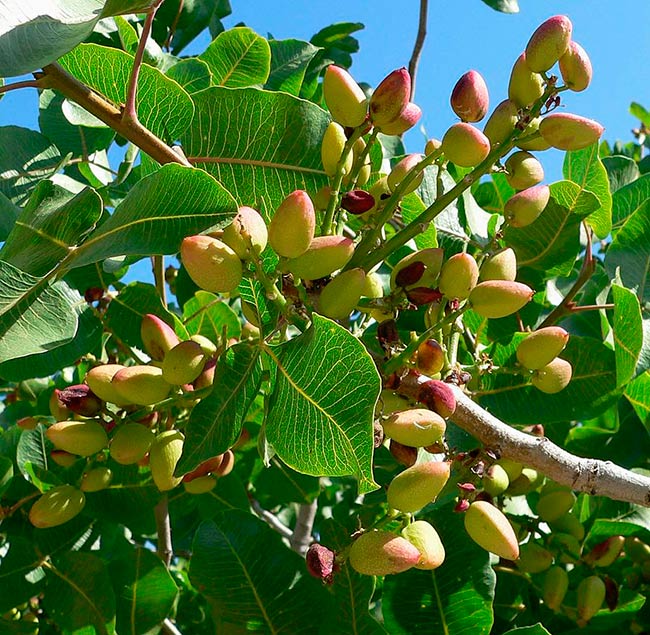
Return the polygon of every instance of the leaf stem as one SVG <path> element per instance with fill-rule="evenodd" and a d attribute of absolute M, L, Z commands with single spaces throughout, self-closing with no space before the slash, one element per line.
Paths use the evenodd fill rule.
<path fill-rule="evenodd" d="M 49 87 L 47 82 L 44 77 L 40 76 L 33 80 L 27 80 L 15 82 L 8 84 L 0 86 L 0 94 L 7 93 L 11 91 L 16 90 L 23 88 L 34 88 L 41 89 Z"/>
<path fill-rule="evenodd" d="M 417 70 L 427 33 L 428 0 L 420 0 L 419 14 L 418 29 L 411 57 L 409 61 L 408 68 L 411 79 L 411 90 L 410 99 L 412 102 L 415 92 Z"/>

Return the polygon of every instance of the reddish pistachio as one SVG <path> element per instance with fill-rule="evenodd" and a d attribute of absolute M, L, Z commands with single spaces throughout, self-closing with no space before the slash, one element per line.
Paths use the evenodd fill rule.
<path fill-rule="evenodd" d="M 419 386 L 419 391 L 417 400 L 428 408 L 436 412 L 445 419 L 452 416 L 456 408 L 456 400 L 452 388 L 444 382 L 437 380 L 429 380 Z"/>
<path fill-rule="evenodd" d="M 591 62 L 587 53 L 577 42 L 571 41 L 567 50 L 559 61 L 560 72 L 566 85 L 572 90 L 576 92 L 580 92 L 586 89 L 590 84 L 593 72 Z"/>
<path fill-rule="evenodd" d="M 173 328 L 159 317 L 153 314 L 145 314 L 142 319 L 141 326 L 141 336 L 145 350 L 153 360 L 162 361 L 166 353 L 179 343 L 180 341 Z"/>
<path fill-rule="evenodd" d="M 435 339 L 427 339 L 419 345 L 417 351 L 416 364 L 419 371 L 427 375 L 433 375 L 440 372 L 444 366 L 445 360 L 445 354 L 441 345 Z"/>
<path fill-rule="evenodd" d="M 332 576 L 336 569 L 335 558 L 335 553 L 328 548 L 315 542 L 310 546 L 305 555 L 307 570 L 312 576 L 323 581 L 328 584 L 332 582 Z"/>
<path fill-rule="evenodd" d="M 388 135 L 400 135 L 413 127 L 418 122 L 421 117 L 422 113 L 421 109 L 415 103 L 409 102 L 395 119 L 378 127 L 383 134 Z"/>
<path fill-rule="evenodd" d="M 534 294 L 534 290 L 522 283 L 504 280 L 489 280 L 478 284 L 470 294 L 469 301 L 474 311 L 486 318 L 499 318 L 508 316 L 518 311 L 530 301 Z"/>
<path fill-rule="evenodd" d="M 418 306 L 421 306 L 435 302 L 439 302 L 443 297 L 439 290 L 426 287 L 415 287 L 406 290 L 407 299 L 412 303 Z"/>
<path fill-rule="evenodd" d="M 342 197 L 341 202 L 341 207 L 350 213 L 356 215 L 364 214 L 374 207 L 375 203 L 375 200 L 372 194 L 363 190 L 354 190 L 345 193 Z"/>
<path fill-rule="evenodd" d="M 568 16 L 557 15 L 548 19 L 539 26 L 530 38 L 526 48 L 526 61 L 530 69 L 535 72 L 543 72 L 548 70 L 565 54 L 571 40 L 572 24 Z"/>
<path fill-rule="evenodd" d="M 452 92 L 450 101 L 452 108 L 457 116 L 464 122 L 477 122 L 481 120 L 487 112 L 489 105 L 489 98 L 488 89 L 484 79 L 476 70 L 470 70 L 462 76 L 457 82 Z"/>
<path fill-rule="evenodd" d="M 92 391 L 88 385 L 84 384 L 69 386 L 62 390 L 55 389 L 54 393 L 61 405 L 73 413 L 88 417 L 92 417 L 99 413 L 104 406 L 104 402 L 96 395 Z"/>
<path fill-rule="evenodd" d="M 512 196 L 506 203 L 504 207 L 504 215 L 506 220 L 510 226 L 518 228 L 524 227 L 534 222 L 544 210 L 550 198 L 550 188 L 546 185 L 540 185 L 525 189 Z"/>
<path fill-rule="evenodd" d="M 540 124 L 539 131 L 543 138 L 554 148 L 567 151 L 578 150 L 589 146 L 598 141 L 604 131 L 604 127 L 596 121 L 569 113 L 552 113 L 544 118 Z"/>
<path fill-rule="evenodd" d="M 278 255 L 290 258 L 295 258 L 307 251 L 314 236 L 316 220 L 313 203 L 307 193 L 302 190 L 296 190 L 287 196 L 277 209 L 269 225 L 269 241 L 273 249 Z"/>
<path fill-rule="evenodd" d="M 409 446 L 398 442 L 393 439 L 390 439 L 389 448 L 391 454 L 397 462 L 406 467 L 412 467 L 417 461 L 418 451 L 416 447 Z"/>
<path fill-rule="evenodd" d="M 411 90 L 411 78 L 406 68 L 401 68 L 392 72 L 386 77 L 382 81 L 377 87 L 370 98 L 370 115 L 373 122 L 376 126 L 380 127 L 395 120 L 409 103 Z"/>

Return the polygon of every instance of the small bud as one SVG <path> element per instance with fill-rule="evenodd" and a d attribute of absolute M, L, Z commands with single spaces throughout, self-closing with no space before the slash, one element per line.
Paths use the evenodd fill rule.
<path fill-rule="evenodd" d="M 544 117 L 539 127 L 539 131 L 543 138 L 553 147 L 564 151 L 578 150 L 589 146 L 598 141 L 604 131 L 604 127 L 596 121 L 576 115 L 567 113 L 553 113 Z"/>
<path fill-rule="evenodd" d="M 506 172 L 506 179 L 511 186 L 517 190 L 524 190 L 540 183 L 544 177 L 544 171 L 540 162 L 531 154 L 525 151 L 517 151 L 508 157 L 505 163 Z"/>
<path fill-rule="evenodd" d="M 505 492 L 510 484 L 507 472 L 497 462 L 487 469 L 482 478 L 482 486 L 484 490 L 493 497 L 499 496 Z"/>
<path fill-rule="evenodd" d="M 341 207 L 350 213 L 356 215 L 364 214 L 374 207 L 376 203 L 374 197 L 370 193 L 363 190 L 354 190 L 345 193 L 342 197 L 341 202 Z"/>
<path fill-rule="evenodd" d="M 205 235 L 196 235 L 184 238 L 180 246 L 181 259 L 190 278 L 202 289 L 216 293 L 224 293 L 233 291 L 240 283 L 242 276 L 242 263 L 236 253 L 225 243 L 215 238 Z"/>
<path fill-rule="evenodd" d="M 114 375 L 119 371 L 125 368 L 125 366 L 116 364 L 105 364 L 93 368 L 85 375 L 85 383 L 89 386 L 93 393 L 103 400 L 119 406 L 127 405 L 131 403 L 119 394 L 111 382 Z"/>
<path fill-rule="evenodd" d="M 91 469 L 83 474 L 80 489 L 85 492 L 94 492 L 104 490 L 110 486 L 113 476 L 112 470 L 104 466 Z"/>
<path fill-rule="evenodd" d="M 408 468 L 416 464 L 418 456 L 418 452 L 417 448 L 399 443 L 393 439 L 390 439 L 389 446 L 389 451 L 395 460 L 402 465 Z M 383 442 L 383 436 L 382 438 L 382 444 Z"/>
<path fill-rule="evenodd" d="M 527 573 L 540 573 L 550 568 L 553 562 L 553 555 L 548 550 L 533 542 L 529 542 L 521 546 L 519 560 L 517 563 L 519 569 Z"/>
<path fill-rule="evenodd" d="M 479 270 L 476 261 L 470 254 L 464 253 L 459 253 L 452 256 L 443 264 L 438 281 L 439 290 L 448 298 L 453 299 L 455 298 L 463 300 L 469 297 L 472 290 L 476 285 L 479 277 Z"/>
<path fill-rule="evenodd" d="M 419 345 L 416 354 L 416 365 L 418 370 L 424 374 L 429 375 L 434 375 L 440 372 L 444 366 L 445 360 L 445 354 L 441 345 L 435 340 L 431 339 L 427 339 Z"/>
<path fill-rule="evenodd" d="M 54 424 L 47 429 L 45 433 L 47 437 L 54 445 L 58 449 L 80 456 L 90 456 L 99 452 L 108 445 L 108 438 L 104 429 L 100 423 L 96 421 L 62 421 Z"/>
<path fill-rule="evenodd" d="M 358 537 L 350 548 L 348 561 L 351 567 L 359 573 L 366 575 L 386 575 L 399 573 L 408 570 L 419 563 L 421 556 L 418 548 L 404 538 L 385 531 L 374 530 L 364 533 Z"/>
<path fill-rule="evenodd" d="M 361 297 L 365 281 L 365 271 L 360 268 L 356 268 L 337 274 L 322 290 L 318 302 L 318 309 L 321 314 L 336 320 L 341 320 L 347 318 L 354 309 Z"/>
<path fill-rule="evenodd" d="M 321 148 L 321 157 L 324 170 L 328 176 L 333 177 L 337 174 L 339 161 L 340 161 L 347 141 L 344 129 L 340 125 L 335 122 L 330 122 L 323 137 Z M 353 154 L 349 152 L 341 169 L 343 174 L 347 174 L 351 171 L 353 162 Z"/>
<path fill-rule="evenodd" d="M 417 464 L 405 470 L 392 479 L 387 491 L 387 501 L 390 507 L 406 513 L 418 511 L 428 504 L 434 501 L 450 477 L 450 466 L 449 462 L 432 461 L 430 462 Z"/>
<path fill-rule="evenodd" d="M 214 489 L 217 483 L 217 479 L 211 475 L 205 475 L 188 482 L 183 481 L 183 487 L 188 494 L 197 495 L 206 493 Z"/>
<path fill-rule="evenodd" d="M 444 382 L 434 379 L 426 382 L 420 385 L 418 393 L 417 400 L 431 410 L 438 413 L 442 417 L 446 419 L 452 416 L 455 411 L 456 405 L 456 400 L 453 391 L 449 385 Z"/>
<path fill-rule="evenodd" d="M 36 528 L 47 528 L 57 526 L 65 523 L 73 518 L 81 512 L 85 504 L 85 496 L 82 491 L 70 485 L 66 484 L 51 488 L 37 500 L 32 506 L 29 513 L 29 520 Z"/>
<path fill-rule="evenodd" d="M 452 92 L 450 101 L 452 108 L 457 116 L 464 122 L 477 122 L 484 118 L 487 112 L 489 105 L 489 98 L 488 89 L 484 79 L 476 70 L 470 70 L 462 76 L 457 82 Z"/>
<path fill-rule="evenodd" d="M 141 337 L 145 350 L 153 360 L 162 361 L 166 353 L 180 341 L 173 328 L 156 315 L 152 314 L 145 314 L 142 319 L 141 326 Z"/>
<path fill-rule="evenodd" d="M 56 390 L 54 391 L 60 403 L 71 412 L 87 417 L 92 417 L 99 413 L 104 407 L 104 402 L 92 392 L 89 386 L 85 384 L 79 384 L 77 385 L 69 386 L 62 390 Z"/>
<path fill-rule="evenodd" d="M 422 160 L 422 155 L 418 154 L 409 154 L 397 163 L 393 168 L 388 176 L 387 181 L 388 186 L 393 192 L 406 178 Z M 405 195 L 414 191 L 419 187 L 423 179 L 424 173 L 421 171 L 416 177 L 412 179 L 401 195 Z"/>
<path fill-rule="evenodd" d="M 455 164 L 461 167 L 475 167 L 487 157 L 490 151 L 490 142 L 486 135 L 470 124 L 461 122 L 453 125 L 447 130 L 442 140 L 442 149 L 446 158 Z"/>
<path fill-rule="evenodd" d="M 576 501 L 576 497 L 571 490 L 562 488 L 553 491 L 543 492 L 537 504 L 537 513 L 540 518 L 546 522 L 553 522 L 555 521 L 571 510 Z"/>
<path fill-rule="evenodd" d="M 204 367 L 206 360 L 205 354 L 200 344 L 192 340 L 182 341 L 166 354 L 162 364 L 162 375 L 165 381 L 173 385 L 181 385 L 193 382 L 201 373 Z"/>
<path fill-rule="evenodd" d="M 513 529 L 507 518 L 497 507 L 485 501 L 476 501 L 469 506 L 464 519 L 465 528 L 471 539 L 484 549 L 506 560 L 516 560 L 519 556 L 519 548 L 517 538 Z"/>
<path fill-rule="evenodd" d="M 171 388 L 170 384 L 164 380 L 162 369 L 154 366 L 136 365 L 119 370 L 113 377 L 111 382 L 120 396 L 133 404 L 143 405 L 154 405 L 167 397 Z"/>
<path fill-rule="evenodd" d="M 531 224 L 539 217 L 546 207 L 550 198 L 550 188 L 546 185 L 539 185 L 537 186 L 525 189 L 512 196 L 506 203 L 504 207 L 504 216 L 509 225 L 516 228 L 524 227 Z"/>
<path fill-rule="evenodd" d="M 482 281 L 491 280 L 503 280 L 514 281 L 517 273 L 517 264 L 515 252 L 512 248 L 506 248 L 494 254 L 484 261 L 480 269 L 479 279 Z"/>
<path fill-rule="evenodd" d="M 568 590 L 569 582 L 568 574 L 564 568 L 559 566 L 553 566 L 547 572 L 545 576 L 542 591 L 542 596 L 545 603 L 551 610 L 558 612 L 560 608 Z"/>
<path fill-rule="evenodd" d="M 322 88 L 325 102 L 334 120 L 343 126 L 357 127 L 365 120 L 367 109 L 367 97 L 361 88 L 346 70 L 338 66 L 331 64 L 325 71 Z"/>
<path fill-rule="evenodd" d="M 302 190 L 296 190 L 286 197 L 276 211 L 269 225 L 269 241 L 273 249 L 278 255 L 293 259 L 307 251 L 314 236 L 316 220 L 313 204 L 307 193 Z"/>
<path fill-rule="evenodd" d="M 568 16 L 558 15 L 548 19 L 539 26 L 530 38 L 526 48 L 526 63 L 532 71 L 540 73 L 549 70 L 567 50 L 571 40 L 572 24 Z"/>
<path fill-rule="evenodd" d="M 148 428 L 138 423 L 126 423 L 119 426 L 113 437 L 109 448 L 111 457 L 118 463 L 124 465 L 128 465 L 138 463 L 148 452 L 155 438 L 154 433 Z"/>
<path fill-rule="evenodd" d="M 167 491 L 176 487 L 182 481 L 181 477 L 175 477 L 174 472 L 183 450 L 184 436 L 179 430 L 168 430 L 159 434 L 156 438 L 150 449 L 150 459 L 149 464 L 154 482 L 160 491 Z"/>
<path fill-rule="evenodd" d="M 524 284 L 518 282 L 501 280 L 490 280 L 478 284 L 470 294 L 469 301 L 474 311 L 485 318 L 499 318 L 508 316 L 520 310 L 534 297 L 534 290 Z"/>
<path fill-rule="evenodd" d="M 376 88 L 371 97 L 369 107 L 371 119 L 376 126 L 380 127 L 395 120 L 409 103 L 411 90 L 411 78 L 406 68 L 401 68 L 392 72 L 386 77 L 382 81 Z"/>
<path fill-rule="evenodd" d="M 606 586 L 602 579 L 598 576 L 589 576 L 581 581 L 577 588 L 577 609 L 580 620 L 584 623 L 589 622 L 594 615 L 599 611 L 605 599 L 606 593 Z"/>
<path fill-rule="evenodd" d="M 286 263 L 286 269 L 296 277 L 305 280 L 313 280 L 323 278 L 344 267 L 353 255 L 354 249 L 354 244 L 352 240 L 346 237 L 338 236 L 321 236 L 313 239 L 308 248 L 304 253 Z"/>
<path fill-rule="evenodd" d="M 405 527 L 402 531 L 402 536 L 417 548 L 420 553 L 420 559 L 415 566 L 416 569 L 425 570 L 432 570 L 437 568 L 444 562 L 445 556 L 445 552 L 444 547 L 436 530 L 430 523 L 424 520 L 416 520 Z"/>
<path fill-rule="evenodd" d="M 401 135 L 413 127 L 420 120 L 422 113 L 421 108 L 414 103 L 409 102 L 395 119 L 378 127 L 383 134 L 393 136 Z"/>
<path fill-rule="evenodd" d="M 459 513 L 464 513 L 468 510 L 470 506 L 470 502 L 466 499 L 465 500 L 464 498 L 459 500 L 456 504 L 454 508 L 454 512 Z"/>
<path fill-rule="evenodd" d="M 419 408 L 414 408 L 394 413 L 382 422 L 386 436 L 404 445 L 412 447 L 422 447 L 441 441 L 446 431 L 446 421 L 439 415 L 431 410 Z"/>
<path fill-rule="evenodd" d="M 545 88 L 543 76 L 538 73 L 531 71 L 526 62 L 526 54 L 522 53 L 516 61 L 513 67 L 510 78 L 508 90 L 509 99 L 522 108 L 526 108 L 530 106 L 542 97 Z"/>
<path fill-rule="evenodd" d="M 310 575 L 327 583 L 331 583 L 333 574 L 335 570 L 335 553 L 328 548 L 315 542 L 309 548 L 306 553 L 305 557 L 307 569 Z"/>
<path fill-rule="evenodd" d="M 548 364 L 564 350 L 569 338 L 569 333 L 561 327 L 552 326 L 539 329 L 529 334 L 517 347 L 516 354 L 518 361 L 526 368 L 530 370 L 537 370 Z"/>
<path fill-rule="evenodd" d="M 222 241 L 232 249 L 240 259 L 245 260 L 258 255 L 265 249 L 268 241 L 268 232 L 265 220 L 255 209 L 245 206 L 241 206 L 231 224 L 223 230 Z"/>
<path fill-rule="evenodd" d="M 586 89 L 589 85 L 591 81 L 593 72 L 591 62 L 589 57 L 585 50 L 575 41 L 571 41 L 567 50 L 559 60 L 560 71 L 565 84 L 572 90 L 576 92 L 580 92 Z"/>
<path fill-rule="evenodd" d="M 486 123 L 484 130 L 484 134 L 489 140 L 492 148 L 502 144 L 506 139 L 514 130 L 518 122 L 518 108 L 515 102 L 508 100 L 504 100 L 495 109 Z"/>
<path fill-rule="evenodd" d="M 545 366 L 535 371 L 530 382 L 539 390 L 547 394 L 554 394 L 559 392 L 565 388 L 570 382 L 572 374 L 572 367 L 569 362 L 558 357 Z"/>

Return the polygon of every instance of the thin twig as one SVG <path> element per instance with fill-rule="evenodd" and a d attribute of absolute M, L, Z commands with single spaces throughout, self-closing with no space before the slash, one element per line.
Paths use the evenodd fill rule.
<path fill-rule="evenodd" d="M 15 90 L 23 88 L 48 88 L 46 81 L 45 83 L 42 78 L 36 78 L 38 79 L 20 81 L 0 86 L 0 94 L 2 94 Z"/>
<path fill-rule="evenodd" d="M 313 541 L 312 534 L 313 525 L 316 514 L 318 501 L 315 499 L 311 504 L 300 504 L 296 520 L 296 524 L 290 541 L 290 545 L 292 549 L 301 555 L 305 554 L 308 548 Z"/>
<path fill-rule="evenodd" d="M 263 520 L 273 529 L 285 538 L 292 540 L 293 532 L 286 526 L 272 513 L 262 508 L 260 504 L 256 499 L 249 497 L 250 504 L 253 510 L 258 517 Z"/>
<path fill-rule="evenodd" d="M 169 33 L 163 45 L 163 49 L 164 47 L 169 53 L 171 49 L 171 43 L 174 36 L 175 35 L 179 20 L 181 16 L 184 5 L 184 0 L 180 0 L 176 16 L 175 16 L 174 20 L 169 29 Z"/>
<path fill-rule="evenodd" d="M 420 0 L 419 21 L 417 34 L 412 53 L 409 63 L 408 68 L 411 79 L 411 101 L 413 100 L 415 92 L 417 70 L 425 40 L 427 32 L 428 0 Z"/>
<path fill-rule="evenodd" d="M 155 255 L 151 257 L 152 263 L 152 268 L 154 277 L 155 285 L 162 302 L 165 307 L 167 306 L 167 299 L 165 283 L 165 274 L 164 255 Z"/>
<path fill-rule="evenodd" d="M 127 121 L 138 122 L 136 103 L 138 78 L 143 61 L 145 48 L 152 29 L 153 22 L 155 15 L 163 0 L 156 0 L 146 14 L 141 35 L 135 55 L 127 90 L 127 94 L 123 111 L 122 116 L 123 121 Z"/>
<path fill-rule="evenodd" d="M 165 618 L 162 623 L 161 628 L 162 632 L 168 635 L 182 635 L 181 631 L 175 625 L 169 618 Z"/>
<path fill-rule="evenodd" d="M 173 554 L 173 551 L 167 494 L 163 494 L 160 500 L 154 509 L 157 531 L 157 553 L 167 568 L 169 568 Z"/>

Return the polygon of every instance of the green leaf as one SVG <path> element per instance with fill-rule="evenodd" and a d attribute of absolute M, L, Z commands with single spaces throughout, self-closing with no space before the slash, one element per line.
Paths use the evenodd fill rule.
<path fill-rule="evenodd" d="M 454 514 L 449 506 L 438 510 L 426 518 L 438 531 L 446 553 L 445 561 L 439 568 L 432 571 L 411 570 L 395 576 L 387 576 L 384 581 L 384 591 L 382 604 L 386 629 L 393 635 L 416 633 L 445 633 L 449 635 L 489 635 L 493 621 L 492 605 L 496 578 L 489 562 L 489 554 L 471 540 L 464 529 L 462 514 Z"/>
<path fill-rule="evenodd" d="M 49 618 L 61 628 L 71 631 L 93 626 L 96 635 L 111 635 L 115 633 L 115 598 L 109 576 L 102 560 L 91 553 L 69 552 L 60 556 L 46 568 L 47 586 L 42 602 Z"/>
<path fill-rule="evenodd" d="M 155 0 L 105 0 L 105 5 L 101 15 L 102 18 L 107 17 L 142 12 L 148 9 L 154 4 Z"/>
<path fill-rule="evenodd" d="M 165 74 L 184 88 L 185 91 L 191 95 L 194 93 L 207 88 L 212 84 L 212 76 L 209 66 L 202 60 L 195 58 L 191 58 L 182 60 L 167 70 Z"/>
<path fill-rule="evenodd" d="M 28 480 L 32 480 L 28 468 L 30 466 L 36 467 L 41 471 L 47 471 L 49 466 L 49 451 L 53 447 L 45 435 L 45 427 L 39 423 L 33 430 L 24 430 L 19 439 L 16 454 L 16 462 L 19 470 Z"/>
<path fill-rule="evenodd" d="M 213 77 L 214 85 L 236 88 L 258 85 L 263 85 L 269 77 L 271 58 L 271 53 L 268 41 L 247 27 L 235 27 L 220 34 L 198 58 L 208 64 Z"/>
<path fill-rule="evenodd" d="M 619 230 L 631 216 L 640 210 L 647 208 L 647 202 L 650 197 L 650 174 L 642 176 L 636 180 L 613 193 L 613 230 Z"/>
<path fill-rule="evenodd" d="M 157 136 L 170 143 L 178 138 L 191 124 L 193 113 L 192 99 L 178 84 L 153 67 L 143 63 L 140 71 L 136 104 L 137 113 L 141 123 Z M 81 44 L 58 61 L 71 74 L 116 104 L 123 104 L 126 100 L 126 94 L 134 57 L 123 51 L 94 44 Z"/>
<path fill-rule="evenodd" d="M 518 13 L 519 9 L 518 0 L 482 0 L 485 4 L 497 11 L 505 13 Z"/>
<path fill-rule="evenodd" d="M 21 212 L 20 208 L 12 203 L 1 191 L 0 194 L 0 241 L 4 241 L 12 230 L 15 222 Z"/>
<path fill-rule="evenodd" d="M 562 181 L 551 185 L 551 198 L 544 211 L 535 222 L 523 228 L 505 227 L 504 238 L 508 246 L 513 248 L 517 257 L 518 267 L 529 267 L 543 272 L 548 276 L 565 276 L 570 273 L 581 248 L 580 241 L 580 222 L 600 205 L 595 195 L 582 189 L 578 185 L 568 181 Z"/>
<path fill-rule="evenodd" d="M 308 42 L 292 39 L 285 40 L 269 40 L 271 56 L 270 73 L 264 87 L 269 90 L 280 91 L 299 96 L 308 66 L 319 49 Z"/>
<path fill-rule="evenodd" d="M 601 205 L 587 217 L 586 221 L 593 228 L 596 235 L 602 239 L 606 238 L 612 227 L 612 199 L 607 172 L 598 155 L 598 144 L 596 143 L 581 150 L 566 152 L 563 170 L 566 179 L 579 185 L 581 189 L 593 193 Z"/>
<path fill-rule="evenodd" d="M 287 466 L 275 457 L 272 457 L 269 467 L 262 467 L 258 475 L 251 479 L 258 502 L 263 506 L 268 502 L 269 506 L 273 507 L 294 502 L 301 504 L 310 504 L 317 498 L 321 491 L 320 482 L 318 478 L 296 472 Z"/>
<path fill-rule="evenodd" d="M 505 635 L 552 635 L 540 622 L 534 625 L 521 627 L 512 629 L 503 634 Z"/>
<path fill-rule="evenodd" d="M 238 288 L 241 300 L 250 306 L 253 313 L 256 317 L 256 321 L 259 326 L 261 334 L 265 337 L 274 331 L 277 324 L 279 313 L 278 309 L 272 302 L 267 299 L 265 291 L 260 282 L 253 278 L 244 278 Z"/>
<path fill-rule="evenodd" d="M 0 258 L 27 273 L 36 276 L 43 276 L 67 256 L 71 247 L 75 246 L 95 225 L 101 216 L 103 207 L 101 198 L 93 189 L 85 188 L 77 196 L 45 179 L 37 185 L 0 252 Z"/>
<path fill-rule="evenodd" d="M 617 387 L 623 386 L 634 377 L 638 358 L 643 344 L 643 336 L 641 311 L 638 299 L 635 294 L 626 288 L 617 284 L 612 284 L 612 291 L 614 306 L 613 324 L 617 382 Z"/>
<path fill-rule="evenodd" d="M 193 298 L 189 299 L 183 306 L 183 322 L 187 331 L 191 335 L 199 334 L 217 343 L 223 340 L 224 328 L 226 332 L 226 338 L 239 338 L 241 334 L 241 324 L 237 315 L 222 298 L 206 291 L 197 291 Z"/>
<path fill-rule="evenodd" d="M 192 127 L 181 139 L 186 155 L 193 158 L 193 162 L 210 173 L 232 193 L 240 205 L 248 205 L 264 211 L 275 209 L 289 192 L 301 188 L 313 193 L 329 182 L 321 166 L 321 141 L 330 118 L 320 107 L 286 94 L 249 88 L 237 89 L 214 87 L 197 93 L 193 96 L 196 112 Z"/>
<path fill-rule="evenodd" d="M 134 533 L 148 535 L 156 532 L 154 513 L 154 508 L 160 498 L 160 493 L 154 485 L 146 485 L 141 483 L 142 479 L 137 473 L 137 469 L 132 470 L 129 478 L 123 475 L 129 474 L 129 470 L 112 461 L 110 466 L 114 473 L 114 481 L 121 484 L 96 492 L 86 494 L 86 505 L 84 509 L 84 516 L 94 518 L 110 524 L 114 523 L 124 525 Z M 127 468 L 137 468 L 137 466 L 127 466 Z"/>
<path fill-rule="evenodd" d="M 645 371 L 628 384 L 625 392 L 625 396 L 633 407 L 636 413 L 648 432 L 650 434 L 650 371 Z"/>
<path fill-rule="evenodd" d="M 481 389 L 476 393 L 481 405 L 499 418 L 511 424 L 525 424 L 545 423 L 587 419 L 598 415 L 618 400 L 620 394 L 616 386 L 615 353 L 598 340 L 572 335 L 561 357 L 570 362 L 573 368 L 572 379 L 565 389 L 555 394 L 545 394 L 526 382 L 525 377 L 503 374 L 483 375 Z M 497 344 L 493 347 L 491 358 L 497 366 L 512 367 L 516 362 L 515 349 L 524 336 L 515 336 L 507 345 Z"/>
<path fill-rule="evenodd" d="M 204 171 L 173 164 L 167 164 L 154 173 L 138 181 L 108 219 L 93 232 L 77 250 L 73 263 L 75 267 L 119 255 L 132 255 L 172 254 L 177 252 L 183 237 L 200 232 L 212 227 L 217 228 L 225 225 L 235 216 L 237 209 L 236 203 L 225 189 Z"/>
<path fill-rule="evenodd" d="M 43 557 L 31 540 L 19 535 L 10 535 L 8 542 L 8 549 L 0 557 L 0 586 L 3 590 L 0 594 L 0 611 L 6 612 L 20 604 L 39 594 L 43 586 L 43 574 L 40 565 Z"/>
<path fill-rule="evenodd" d="M 303 559 L 283 544 L 281 537 L 266 524 L 249 513 L 233 510 L 215 515 L 214 521 L 202 523 L 195 535 L 190 563 L 190 580 L 212 603 L 216 621 L 216 632 L 235 633 L 234 627 L 245 628 L 245 632 L 303 635 L 313 634 L 321 618 L 322 586 L 304 577 L 296 581 L 298 574 L 305 571 Z"/>
<path fill-rule="evenodd" d="M 84 40 L 92 31 L 99 18 L 105 0 L 52 0 L 46 3 L 20 0 L 0 0 L 0 77 L 10 77 L 26 74 L 53 62 Z"/>
<path fill-rule="evenodd" d="M 500 173 L 492 173 L 491 180 L 479 184 L 474 191 L 474 196 L 478 204 L 486 211 L 492 214 L 503 214 L 505 204 L 510 197 L 516 192 L 507 181 L 505 175 Z"/>
<path fill-rule="evenodd" d="M 372 474 L 373 432 L 374 409 L 380 390 L 380 380 L 373 362 L 361 343 L 345 329 L 330 320 L 314 314 L 312 326 L 300 336 L 280 346 L 264 348 L 268 360 L 273 366 L 276 376 L 265 424 L 266 437 L 278 455 L 286 464 L 300 472 L 317 476 L 333 476 L 354 475 L 359 479 L 359 494 L 377 489 Z"/>
<path fill-rule="evenodd" d="M 4 194 L 12 203 L 20 205 L 27 199 L 33 186 L 42 179 L 50 177 L 58 171 L 61 159 L 58 149 L 44 136 L 37 132 L 16 126 L 2 126 L 0 130 L 0 146 L 3 150 L 0 156 L 0 193 Z"/>
<path fill-rule="evenodd" d="M 634 117 L 638 119 L 645 125 L 650 127 L 650 112 L 647 110 L 640 104 L 636 102 L 632 102 L 630 106 L 629 111 Z"/>
<path fill-rule="evenodd" d="M 218 360 L 213 383 L 215 387 L 211 394 L 194 407 L 185 431 L 186 437 L 181 458 L 178 463 L 176 470 L 178 474 L 184 474 L 196 468 L 202 461 L 224 452 L 238 439 L 246 414 L 259 390 L 262 378 L 259 349 L 243 342 L 228 349 Z"/>
<path fill-rule="evenodd" d="M 602 163 L 607 171 L 610 188 L 612 195 L 621 188 L 637 180 L 641 175 L 637 163 L 632 159 L 623 155 L 614 155 L 601 158 Z"/>
<path fill-rule="evenodd" d="M 137 547 L 128 556 L 110 562 L 109 569 L 117 601 L 117 632 L 126 635 L 142 635 L 159 624 L 169 615 L 178 594 L 178 590 L 171 576 L 158 556 L 145 548 Z"/>
<path fill-rule="evenodd" d="M 650 302 L 650 202 L 642 206 L 630 216 L 615 235 L 607 250 L 605 258 L 605 266 L 608 273 L 613 279 L 616 274 L 616 270 L 620 268 L 620 277 L 624 285 L 631 289 L 635 289 L 640 302 L 644 304 Z"/>
<path fill-rule="evenodd" d="M 422 201 L 416 193 L 410 193 L 403 198 L 400 202 L 400 206 L 403 222 L 407 224 L 414 220 L 425 210 L 425 206 Z M 436 227 L 434 223 L 429 223 L 427 228 L 416 236 L 414 239 L 416 246 L 420 249 L 430 248 L 438 246 Z"/>

